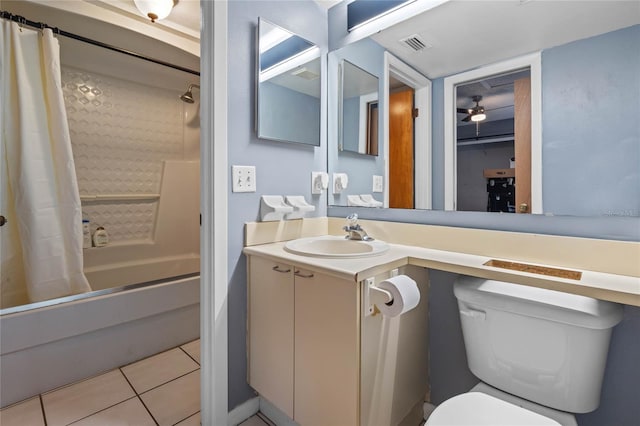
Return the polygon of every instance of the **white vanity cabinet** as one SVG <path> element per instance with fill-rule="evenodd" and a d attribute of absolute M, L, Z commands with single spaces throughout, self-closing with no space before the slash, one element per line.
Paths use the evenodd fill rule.
<path fill-rule="evenodd" d="M 427 314 L 428 277 L 424 268 L 413 268 L 412 274 L 424 296 L 417 308 L 399 317 L 387 318 L 381 315 L 365 316 L 362 305 L 364 284 L 315 270 L 311 271 L 285 262 L 278 262 L 266 257 L 250 255 L 248 261 L 248 378 L 250 386 L 301 426 L 370 426 L 383 424 L 394 425 L 403 424 L 402 420 L 411 417 L 411 424 L 419 424 L 422 402 L 428 389 Z M 376 277 L 379 281 L 390 276 L 387 272 Z"/>
<path fill-rule="evenodd" d="M 254 256 L 249 256 L 248 334 L 249 384 L 264 397 L 301 425 L 358 425 L 359 355 L 359 303 L 358 287 L 354 283 Z"/>
<path fill-rule="evenodd" d="M 248 331 L 247 335 L 248 359 L 248 381 L 251 386 L 290 417 L 294 415 L 293 399 L 294 379 L 294 282 L 293 267 L 250 255 L 248 259 Z"/>

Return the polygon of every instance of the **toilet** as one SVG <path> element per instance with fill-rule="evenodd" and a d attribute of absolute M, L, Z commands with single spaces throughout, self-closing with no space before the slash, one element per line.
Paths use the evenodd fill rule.
<path fill-rule="evenodd" d="M 476 425 L 507 426 L 577 425 L 574 413 L 585 413 L 595 410 L 599 405 L 601 388 L 612 328 L 622 320 L 622 306 L 618 304 L 560 292 L 521 285 L 465 276 L 460 276 L 454 284 L 454 293 L 457 298 L 468 364 L 471 372 L 482 381 L 467 393 L 455 396 L 436 407 L 427 420 L 426 425 Z"/>

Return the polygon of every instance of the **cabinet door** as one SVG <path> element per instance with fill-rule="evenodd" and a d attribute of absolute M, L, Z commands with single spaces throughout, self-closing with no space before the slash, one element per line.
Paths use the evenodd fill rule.
<path fill-rule="evenodd" d="M 354 426 L 358 424 L 359 388 L 359 296 L 357 283 L 337 279 L 323 274 L 301 270 L 296 272 L 295 281 L 295 394 L 294 420 L 302 426 Z"/>
<path fill-rule="evenodd" d="M 249 261 L 248 328 L 248 355 L 249 363 L 248 380 L 250 385 L 264 397 L 293 419 L 293 406 L 293 393 L 294 385 L 293 378 L 294 324 L 294 282 L 293 267 L 250 255 Z"/>

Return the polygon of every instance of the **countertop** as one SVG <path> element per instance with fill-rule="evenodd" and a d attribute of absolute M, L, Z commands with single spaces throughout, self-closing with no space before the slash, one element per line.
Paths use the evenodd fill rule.
<path fill-rule="evenodd" d="M 640 278 L 571 268 L 565 269 L 583 273 L 579 280 L 483 265 L 490 260 L 515 261 L 511 259 L 490 257 L 477 255 L 396 244 L 389 244 L 389 250 L 382 254 L 368 257 L 341 259 L 304 256 L 291 253 L 284 249 L 285 241 L 244 247 L 245 255 L 265 257 L 277 262 L 290 264 L 300 268 L 320 272 L 356 283 L 365 279 L 392 269 L 407 265 L 411 265 L 461 274 L 543 288 L 636 306 L 640 306 Z M 547 267 L 548 265 L 527 263 L 529 265 Z"/>

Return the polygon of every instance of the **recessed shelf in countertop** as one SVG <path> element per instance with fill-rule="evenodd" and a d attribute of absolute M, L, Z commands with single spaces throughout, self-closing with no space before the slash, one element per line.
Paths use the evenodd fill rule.
<path fill-rule="evenodd" d="M 529 264 L 491 259 L 483 264 L 486 266 L 508 269 L 518 271 L 557 277 L 576 280 L 580 280 L 582 276 L 582 272 L 556 268 L 533 265 Z"/>

